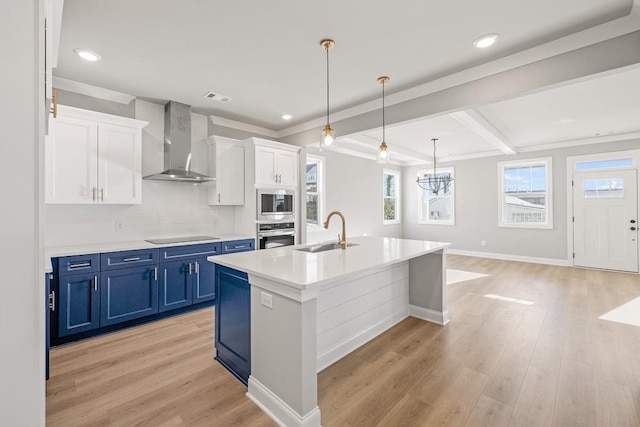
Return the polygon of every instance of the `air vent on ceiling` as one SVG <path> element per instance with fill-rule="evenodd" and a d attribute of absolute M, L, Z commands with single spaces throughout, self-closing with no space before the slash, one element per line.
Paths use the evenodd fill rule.
<path fill-rule="evenodd" d="M 206 92 L 203 96 L 208 99 L 213 100 L 224 103 L 228 103 L 233 99 L 229 97 L 218 93 L 210 92 Z"/>

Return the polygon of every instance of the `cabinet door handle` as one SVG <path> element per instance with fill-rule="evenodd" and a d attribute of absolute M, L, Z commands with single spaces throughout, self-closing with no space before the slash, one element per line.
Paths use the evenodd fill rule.
<path fill-rule="evenodd" d="M 192 273 L 192 265 L 190 261 L 189 263 L 189 275 L 193 274 Z"/>
<path fill-rule="evenodd" d="M 104 202 L 104 188 L 101 188 L 101 201 Z"/>
<path fill-rule="evenodd" d="M 97 275 L 95 276 L 94 277 L 94 291 L 97 291 L 98 289 L 98 279 Z"/>
<path fill-rule="evenodd" d="M 56 296 L 55 295 L 55 291 L 51 291 L 50 295 L 49 296 L 50 300 L 49 307 L 52 311 L 55 311 L 55 300 Z"/>
<path fill-rule="evenodd" d="M 198 276 L 199 274 L 199 263 L 197 262 L 195 262 L 195 271 Z"/>
<path fill-rule="evenodd" d="M 220 204 L 221 200 L 221 196 L 219 192 L 218 194 L 218 201 Z"/>
<path fill-rule="evenodd" d="M 68 269 L 73 269 L 86 267 L 90 267 L 91 263 L 89 262 L 84 262 L 86 263 L 70 264 L 69 265 Z"/>
<path fill-rule="evenodd" d="M 154 269 L 154 280 L 157 281 L 158 279 L 158 270 L 156 266 Z"/>
<path fill-rule="evenodd" d="M 96 187 L 92 187 L 92 200 L 95 201 L 96 201 Z"/>
<path fill-rule="evenodd" d="M 136 261 L 140 260 L 140 257 L 131 257 L 129 258 L 124 258 L 123 261 L 125 262 Z"/>

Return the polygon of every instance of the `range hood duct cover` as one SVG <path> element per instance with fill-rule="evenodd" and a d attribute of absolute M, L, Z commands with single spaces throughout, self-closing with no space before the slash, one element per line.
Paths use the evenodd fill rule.
<path fill-rule="evenodd" d="M 216 179 L 190 170 L 191 166 L 191 117 L 190 106 L 179 102 L 171 101 L 165 105 L 164 132 L 164 172 L 146 176 L 142 179 L 180 182 L 199 183 L 204 182 L 213 181 Z"/>

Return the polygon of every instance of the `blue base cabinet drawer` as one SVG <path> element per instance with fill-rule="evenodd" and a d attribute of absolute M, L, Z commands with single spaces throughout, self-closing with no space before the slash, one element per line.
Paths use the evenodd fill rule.
<path fill-rule="evenodd" d="M 145 249 L 143 250 L 121 251 L 116 252 L 104 253 L 100 255 L 101 263 L 101 271 L 109 270 L 142 266 L 155 266 L 158 262 L 158 249 Z"/>
<path fill-rule="evenodd" d="M 227 241 L 222 243 L 222 253 L 225 254 L 240 252 L 251 251 L 255 249 L 255 239 L 246 239 L 244 240 Z"/>
<path fill-rule="evenodd" d="M 56 262 L 53 263 L 55 273 L 59 276 L 65 276 L 71 274 L 90 273 L 99 271 L 100 263 L 100 254 L 89 254 L 87 255 L 67 256 L 58 258 Z"/>
<path fill-rule="evenodd" d="M 246 385 L 251 371 L 250 353 L 251 349 L 250 340 L 250 287 L 247 274 L 233 269 L 215 264 L 217 293 L 215 312 L 215 337 L 216 359 Z"/>
<path fill-rule="evenodd" d="M 156 267 L 137 267 L 125 269 L 101 272 L 100 295 L 100 326 L 105 326 L 150 315 L 158 312 L 158 284 Z"/>
<path fill-rule="evenodd" d="M 212 256 L 221 254 L 221 243 L 204 243 L 206 244 L 201 244 L 178 246 L 162 248 L 160 250 L 160 263 L 182 260 L 194 259 L 195 258 Z"/>

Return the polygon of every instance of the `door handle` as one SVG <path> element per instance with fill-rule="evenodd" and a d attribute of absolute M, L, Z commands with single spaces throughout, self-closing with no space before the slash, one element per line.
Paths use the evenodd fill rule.
<path fill-rule="evenodd" d="M 634 226 L 630 227 L 630 230 L 635 231 L 636 229 L 636 227 L 632 227 Z"/>
<path fill-rule="evenodd" d="M 631 222 L 629 223 L 635 224 L 636 222 L 637 221 L 633 219 L 629 221 Z"/>

